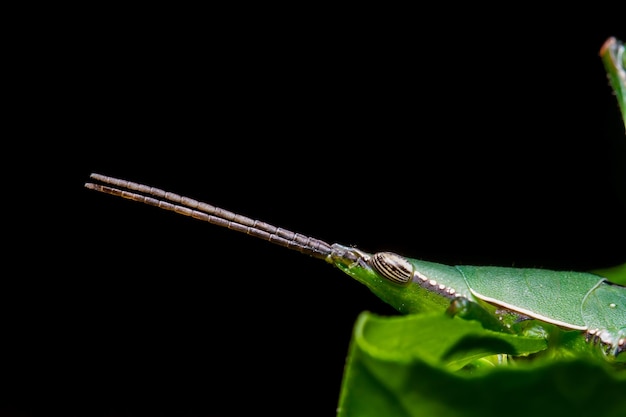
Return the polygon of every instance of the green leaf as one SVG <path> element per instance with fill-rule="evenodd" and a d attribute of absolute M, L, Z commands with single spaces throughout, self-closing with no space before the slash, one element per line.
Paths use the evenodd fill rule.
<path fill-rule="evenodd" d="M 364 311 L 357 321 L 355 327 L 355 336 L 361 348 L 374 357 L 392 360 L 398 363 L 411 363 L 416 357 L 433 365 L 439 365 L 452 370 L 458 370 L 477 359 L 496 354 L 526 355 L 546 349 L 547 343 L 544 338 L 526 337 L 487 330 L 477 321 L 466 320 L 437 313 L 387 317 L 381 317 Z"/>
<path fill-rule="evenodd" d="M 626 54 L 624 51 L 624 44 L 619 40 L 611 36 L 604 44 L 599 52 L 612 88 L 615 93 L 622 115 L 623 121 L 626 127 Z"/>
<path fill-rule="evenodd" d="M 338 417 L 479 416 L 518 416 L 591 415 L 597 417 L 626 415 L 626 374 L 616 372 L 601 361 L 582 359 L 529 362 L 520 365 L 474 368 L 469 372 L 456 371 L 465 360 L 458 361 L 465 354 L 475 358 L 506 346 L 514 351 L 540 349 L 537 339 L 498 334 L 482 329 L 478 323 L 432 315 L 413 315 L 397 317 L 380 317 L 364 311 L 356 322 L 347 360 L 339 403 Z M 488 341 L 483 345 L 477 342 L 484 336 Z"/>

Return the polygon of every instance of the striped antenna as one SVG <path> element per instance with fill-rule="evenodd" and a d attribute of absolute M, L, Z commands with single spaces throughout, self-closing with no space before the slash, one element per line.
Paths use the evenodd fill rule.
<path fill-rule="evenodd" d="M 121 197 L 171 211 L 216 225 L 251 235 L 270 242 L 317 258 L 324 259 L 331 253 L 331 246 L 326 242 L 310 237 L 296 233 L 256 220 L 183 196 L 145 185 L 94 173 L 89 177 L 100 183 L 85 182 L 85 188 Z"/>

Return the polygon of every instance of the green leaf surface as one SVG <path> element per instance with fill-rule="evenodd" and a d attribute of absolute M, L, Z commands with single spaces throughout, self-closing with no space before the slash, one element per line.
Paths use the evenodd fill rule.
<path fill-rule="evenodd" d="M 361 315 L 355 326 L 355 335 L 361 347 L 374 357 L 392 360 L 398 363 L 410 363 L 417 358 L 432 365 L 439 365 L 451 370 L 458 370 L 477 359 L 502 353 L 514 355 L 526 355 L 544 350 L 547 346 L 545 339 L 536 337 L 526 337 L 487 330 L 478 322 L 451 317 L 440 313 L 387 317 L 380 317 L 366 312 Z"/>
<path fill-rule="evenodd" d="M 623 121 L 626 127 L 626 55 L 623 42 L 612 37 L 605 42 L 600 51 L 600 55 L 612 88 L 615 93 L 622 115 Z"/>
<path fill-rule="evenodd" d="M 470 416 L 522 416 L 591 415 L 597 417 L 626 415 L 626 374 L 616 372 L 601 361 L 594 361 L 589 358 L 525 363 L 521 365 L 474 368 L 468 372 L 455 371 L 463 361 L 457 360 L 467 353 L 474 359 L 505 346 L 513 350 L 541 349 L 540 340 L 509 335 L 492 334 L 477 323 L 433 315 L 413 315 L 397 317 L 381 317 L 364 311 L 356 322 L 350 347 L 338 410 L 338 417 Z M 486 343 L 472 343 L 483 337 L 491 340 Z"/>

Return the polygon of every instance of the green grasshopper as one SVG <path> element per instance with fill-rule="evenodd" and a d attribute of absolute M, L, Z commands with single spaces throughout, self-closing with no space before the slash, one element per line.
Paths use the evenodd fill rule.
<path fill-rule="evenodd" d="M 365 285 L 376 295 L 402 313 L 409 314 L 439 311 L 469 319 L 479 320 L 485 328 L 516 334 L 533 334 L 544 338 L 556 328 L 579 332 L 588 345 L 595 345 L 607 359 L 612 360 L 626 350 L 626 287 L 611 282 L 601 276 L 591 273 L 488 266 L 451 266 L 409 258 L 390 252 L 368 253 L 357 248 L 334 244 L 283 229 L 183 196 L 145 185 L 92 173 L 93 181 L 85 184 L 87 188 L 154 206 L 250 235 L 328 262 Z"/>

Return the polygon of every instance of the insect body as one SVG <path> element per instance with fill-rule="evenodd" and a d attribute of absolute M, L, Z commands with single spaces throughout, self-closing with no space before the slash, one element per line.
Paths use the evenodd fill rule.
<path fill-rule="evenodd" d="M 358 249 L 338 244 L 329 244 L 318 239 L 295 233 L 185 197 L 148 186 L 93 173 L 90 177 L 98 182 L 84 184 L 87 188 L 148 204 L 251 235 L 329 262 L 369 288 L 376 295 L 399 311 L 407 314 L 440 311 L 480 320 L 486 328 L 513 333 L 521 332 L 519 323 L 532 319 L 540 325 L 547 324 L 568 330 L 579 331 L 587 341 L 597 343 L 608 358 L 615 358 L 626 349 L 626 287 L 610 282 L 601 276 L 590 273 L 484 266 L 451 266 L 409 258 L 390 252 L 368 253 Z"/>

